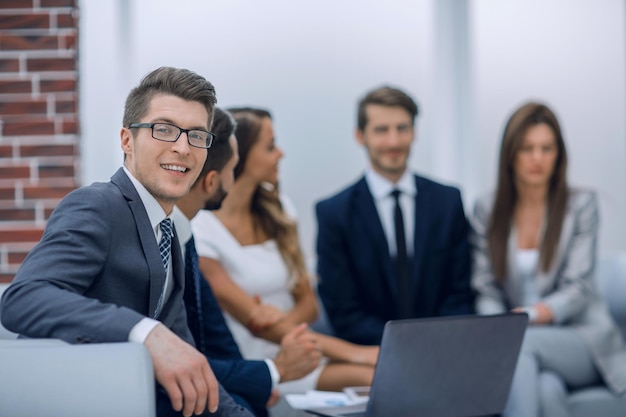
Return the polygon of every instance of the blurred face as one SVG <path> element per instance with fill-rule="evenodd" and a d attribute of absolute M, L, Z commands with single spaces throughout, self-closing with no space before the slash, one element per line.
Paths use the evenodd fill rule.
<path fill-rule="evenodd" d="M 406 169 L 411 144 L 414 138 L 414 130 L 410 113 L 401 107 L 393 107 L 371 104 L 366 106 L 367 123 L 363 131 L 357 130 L 356 134 L 358 142 L 366 148 L 371 165 L 376 172 L 394 182 L 400 178 Z"/>
<path fill-rule="evenodd" d="M 553 174 L 558 154 L 557 142 L 553 130 L 546 124 L 538 124 L 529 128 L 524 136 L 522 144 L 516 155 L 514 165 L 515 179 L 517 183 L 522 186 L 538 186 L 543 187 L 548 186 Z"/>
<path fill-rule="evenodd" d="M 220 172 L 217 177 L 218 184 L 216 189 L 206 202 L 204 208 L 208 210 L 217 210 L 220 208 L 223 201 L 234 183 L 234 169 L 239 160 L 237 139 L 232 134 L 228 141 L 233 151 L 233 154 L 228 162 Z"/>
<path fill-rule="evenodd" d="M 182 133 L 176 142 L 166 142 L 154 139 L 150 128 L 136 128 L 136 136 L 132 136 L 131 129 L 123 128 L 121 132 L 121 146 L 125 154 L 125 165 L 135 178 L 140 181 L 162 206 L 166 213 L 170 213 L 176 200 L 187 194 L 200 172 L 207 157 L 207 150 L 189 146 L 186 133 Z M 157 94 L 152 98 L 147 112 L 142 119 L 135 122 L 143 123 L 163 122 L 173 124 L 185 129 L 199 129 L 208 130 L 208 116 L 207 111 L 201 103 L 193 101 L 187 101 L 173 95 Z"/>
<path fill-rule="evenodd" d="M 272 123 L 270 118 L 263 118 L 261 124 L 258 141 L 250 148 L 245 166 L 245 173 L 259 182 L 268 182 L 274 184 L 278 184 L 278 162 L 283 156 L 282 150 L 276 146 Z"/>

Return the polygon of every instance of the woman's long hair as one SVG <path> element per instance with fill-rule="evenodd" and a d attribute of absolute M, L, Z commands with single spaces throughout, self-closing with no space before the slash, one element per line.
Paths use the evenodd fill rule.
<path fill-rule="evenodd" d="M 518 197 L 515 180 L 514 162 L 522 146 L 524 138 L 529 128 L 541 124 L 547 125 L 554 132 L 557 148 L 557 158 L 549 185 L 547 207 L 547 222 L 540 246 L 540 267 L 542 271 L 548 271 L 554 259 L 558 245 L 566 209 L 568 194 L 568 188 L 566 179 L 567 159 L 567 153 L 558 121 L 554 113 L 544 104 L 531 102 L 523 105 L 514 112 L 507 122 L 502 140 L 499 160 L 498 179 L 496 194 L 489 225 L 487 231 L 488 247 L 496 280 L 500 282 L 504 282 L 507 272 L 507 247 Z"/>
<path fill-rule="evenodd" d="M 278 184 L 261 184 L 256 190 L 252 198 L 251 210 L 255 225 L 261 229 L 266 236 L 276 241 L 279 251 L 287 266 L 290 276 L 290 285 L 294 286 L 298 278 L 304 278 L 308 276 L 303 254 L 299 244 L 296 222 L 285 213 L 279 198 L 279 191 Z M 236 122 L 235 134 L 237 138 L 239 150 L 239 160 L 234 172 L 236 179 L 243 172 L 250 149 L 258 142 L 262 120 L 266 118 L 271 120 L 271 115 L 267 110 L 245 107 L 247 108 L 233 108 L 229 109 Z"/>

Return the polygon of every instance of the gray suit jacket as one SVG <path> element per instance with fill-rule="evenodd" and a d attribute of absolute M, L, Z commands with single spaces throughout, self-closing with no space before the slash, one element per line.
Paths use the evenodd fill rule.
<path fill-rule="evenodd" d="M 571 326 L 578 331 L 587 343 L 599 370 L 608 386 L 616 393 L 626 392 L 626 352 L 621 334 L 612 319 L 604 302 L 597 294 L 595 284 L 596 245 L 599 220 L 596 193 L 571 189 L 556 257 L 549 271 L 538 273 L 537 284 L 540 297 L 552 310 L 557 325 Z M 477 201 L 471 221 L 474 260 L 471 286 L 477 291 L 476 307 L 478 314 L 496 314 L 517 306 L 522 290 L 516 286 L 515 271 L 509 264 L 507 279 L 502 287 L 495 283 L 487 249 L 486 232 L 491 213 L 494 195 L 490 194 Z M 513 229 L 508 244 L 508 259 L 512 259 L 517 243 L 516 233 Z"/>
<path fill-rule="evenodd" d="M 187 326 L 183 300 L 184 265 L 177 237 L 172 242 L 172 263 L 175 284 L 171 296 L 158 317 L 153 316 L 165 278 L 165 273 L 154 233 L 142 201 L 127 175 L 120 168 L 108 183 L 97 183 L 75 190 L 65 197 L 53 213 L 40 242 L 29 254 L 20 268 L 13 282 L 2 296 L 2 324 L 12 331 L 32 338 L 57 338 L 72 343 L 107 342 L 127 342 L 131 328 L 144 317 L 156 317 L 179 336 L 193 345 L 193 340 Z"/>

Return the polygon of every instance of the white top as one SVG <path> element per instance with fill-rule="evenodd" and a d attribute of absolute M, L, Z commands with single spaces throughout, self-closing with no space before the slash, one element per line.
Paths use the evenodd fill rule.
<path fill-rule="evenodd" d="M 408 256 L 412 255 L 413 251 L 415 216 L 415 198 L 418 191 L 416 186 L 414 177 L 409 171 L 405 171 L 401 178 L 394 184 L 370 168 L 365 172 L 365 180 L 372 195 L 377 209 L 378 215 L 387 239 L 390 255 L 395 256 L 397 252 L 396 244 L 394 220 L 395 199 L 391 194 L 394 189 L 400 190 L 399 203 L 402 211 L 405 229 L 406 246 Z"/>
<path fill-rule="evenodd" d="M 196 248 L 199 256 L 217 260 L 236 284 L 250 295 L 258 295 L 263 303 L 275 306 L 285 312 L 291 310 L 294 306 L 294 300 L 288 289 L 289 273 L 274 240 L 269 240 L 260 244 L 242 246 L 212 212 L 202 209 L 192 220 L 192 230 L 195 237 Z M 273 343 L 257 337 L 250 333 L 246 327 L 241 324 L 229 314 L 225 312 L 226 321 L 244 357 L 248 359 L 256 359 L 273 358 L 279 350 L 279 346 Z"/>
<path fill-rule="evenodd" d="M 527 308 L 529 316 L 532 322 L 536 317 L 536 313 L 531 310 L 533 305 L 539 302 L 540 298 L 537 283 L 537 273 L 539 258 L 539 249 L 522 249 L 518 248 L 515 252 L 515 256 L 514 263 L 516 271 L 514 276 L 518 281 L 517 285 L 521 290 L 520 292 L 521 300 L 512 300 L 516 306 L 522 306 Z"/>

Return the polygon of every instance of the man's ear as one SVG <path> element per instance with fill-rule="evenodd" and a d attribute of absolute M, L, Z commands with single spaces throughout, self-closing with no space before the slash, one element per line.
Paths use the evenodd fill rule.
<path fill-rule="evenodd" d="M 214 170 L 210 170 L 205 176 L 202 183 L 203 183 L 204 192 L 209 195 L 211 195 L 216 191 L 218 183 L 218 172 Z"/>
<path fill-rule="evenodd" d="M 122 151 L 123 149 L 124 154 L 130 154 L 132 150 L 133 143 L 132 142 L 132 135 L 129 128 L 122 128 L 120 132 L 121 145 Z"/>

